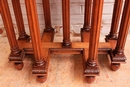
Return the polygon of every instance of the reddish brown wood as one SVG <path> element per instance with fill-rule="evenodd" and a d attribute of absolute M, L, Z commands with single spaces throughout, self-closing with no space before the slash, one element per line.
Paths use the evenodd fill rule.
<path fill-rule="evenodd" d="M 49 0 L 42 0 L 43 6 L 44 15 L 45 23 L 45 27 L 44 31 L 42 35 L 42 42 L 46 41 L 50 40 L 49 43 L 51 41 L 52 42 L 54 38 L 54 29 L 51 24 L 51 17 L 50 8 L 50 4 Z M 44 38 L 45 34 L 49 37 L 48 38 Z M 47 40 L 47 39 L 48 39 L 49 40 Z"/>
<path fill-rule="evenodd" d="M 1 6 L 0 8 L 0 14 L 1 12 Z"/>
<path fill-rule="evenodd" d="M 114 8 L 113 12 L 113 16 L 112 20 L 110 33 L 106 36 L 105 40 L 107 41 L 112 40 L 117 40 L 117 32 L 119 24 L 120 17 L 122 8 L 123 0 L 115 0 Z"/>
<path fill-rule="evenodd" d="M 103 4 L 103 0 L 93 0 L 93 4 L 92 15 L 92 19 L 91 26 L 90 35 L 89 48 L 89 52 L 88 59 L 86 63 L 86 67 L 85 72 L 84 71 L 85 76 L 89 76 L 90 79 L 90 76 L 92 76 L 92 77 L 96 75 L 99 75 L 99 69 L 97 63 L 98 49 L 99 42 L 100 30 L 101 26 L 102 14 Z M 90 81 L 89 79 L 87 79 L 89 83 L 93 81 L 95 81 L 91 77 Z"/>
<path fill-rule="evenodd" d="M 84 29 L 85 33 L 81 31 L 81 36 L 82 42 L 75 42 L 71 43 L 70 38 L 70 8 L 69 3 L 70 5 L 70 0 L 62 0 L 62 4 L 63 22 L 63 43 L 61 42 L 53 42 L 54 32 L 54 30 L 51 25 L 50 9 L 49 4 L 49 0 L 43 0 L 43 7 L 45 15 L 45 24 L 46 26 L 45 31 L 48 31 L 43 33 L 42 39 L 41 40 L 37 13 L 36 6 L 36 0 L 25 0 L 26 7 L 27 9 L 27 13 L 28 19 L 32 42 L 26 42 L 22 40 L 19 40 L 17 44 L 17 42 L 14 31 L 13 26 L 13 25 L 7 2 L 7 0 L 0 0 L 0 9 L 8 37 L 11 49 L 11 53 L 9 59 L 16 62 L 14 64 L 17 69 L 22 69 L 23 65 L 22 59 L 24 55 L 24 52 L 25 51 L 28 54 L 34 54 L 35 59 L 33 67 L 32 72 L 37 75 L 37 80 L 38 82 L 42 82 L 46 81 L 49 63 L 50 54 L 83 54 L 84 62 L 84 76 L 86 76 L 87 83 L 91 83 L 95 80 L 95 76 L 99 75 L 99 71 L 97 59 L 98 52 L 100 54 L 106 54 L 110 53 L 111 62 L 111 66 L 112 70 L 116 70 L 120 68 L 120 63 L 125 62 L 126 58 L 124 54 L 124 48 L 128 31 L 129 24 L 130 22 L 129 18 L 130 12 L 130 0 L 126 0 L 125 2 L 124 9 L 122 17 L 118 40 L 109 40 L 109 42 L 100 42 L 99 44 L 99 39 L 101 24 L 102 15 L 103 1 L 105 0 L 93 0 L 93 7 L 92 12 L 91 27 L 90 32 L 86 32 L 90 29 L 85 29 L 86 25 L 90 26 L 90 15 L 91 11 L 90 3 L 92 0 L 86 0 L 85 5 L 85 10 Z M 19 22 L 21 17 L 21 21 L 22 19 L 21 10 L 19 1 L 12 0 L 14 5 L 15 13 L 17 19 L 16 19 L 20 28 L 21 29 L 22 29 L 23 21 Z M 18 14 L 21 15 L 18 19 Z M 119 3 L 118 1 L 118 5 L 123 3 Z M 19 49 L 25 49 L 22 51 Z M 68 48 L 63 48 L 65 47 L 70 47 Z M 113 23 L 117 24 L 116 22 Z M 88 12 L 89 14 L 86 13 Z M 115 46 L 116 43 L 116 48 Z"/>
<path fill-rule="evenodd" d="M 129 19 L 130 13 L 130 0 L 125 0 L 125 2 L 122 16 L 121 23 L 120 27 L 119 32 L 117 43 L 114 52 L 113 50 L 113 55 L 111 55 L 112 66 L 113 66 L 112 69 L 115 70 L 115 67 L 113 65 L 117 66 L 117 65 L 120 66 L 119 63 L 125 62 L 126 58 L 124 53 L 124 49 L 125 45 L 128 32 L 129 28 L 130 18 Z M 118 66 L 117 69 L 116 70 L 120 68 Z"/>
<path fill-rule="evenodd" d="M 45 27 L 44 31 L 54 31 L 54 29 L 52 27 L 51 22 L 51 18 L 50 9 L 50 5 L 49 0 L 42 0 L 43 6 L 44 15 L 45 23 Z"/>
<path fill-rule="evenodd" d="M 94 76 L 87 76 L 86 79 L 88 81 L 86 82 L 90 84 L 95 81 L 96 77 Z"/>
<path fill-rule="evenodd" d="M 62 13 L 63 27 L 63 47 L 70 47 L 71 46 L 70 35 L 70 0 L 62 0 Z"/>
<path fill-rule="evenodd" d="M 11 15 L 9 9 L 7 0 L 0 0 L 1 15 L 2 15 L 3 20 L 7 35 L 10 46 L 11 52 L 9 56 L 9 60 L 12 61 L 16 61 L 14 62 L 20 65 L 24 64 L 23 63 L 22 60 L 24 56 L 24 51 L 20 50 L 17 42 L 14 30 L 13 23 L 11 17 Z M 21 70 L 23 68 L 21 65 Z M 16 69 L 20 69 L 18 68 L 16 67 Z"/>
<path fill-rule="evenodd" d="M 18 27 L 19 37 L 18 39 L 21 40 L 25 40 L 30 41 L 30 36 L 29 36 L 26 34 L 23 20 L 22 13 L 20 5 L 20 0 L 12 0 L 12 4 L 14 9 L 14 11 L 16 22 Z"/>
<path fill-rule="evenodd" d="M 29 25 L 31 35 L 32 39 L 32 44 L 34 53 L 35 61 L 34 61 L 35 63 L 33 67 L 33 71 L 32 69 L 33 74 L 41 74 L 37 76 L 39 78 L 40 76 L 40 80 L 42 76 L 42 79 L 43 79 L 47 79 L 43 77 L 46 77 L 47 72 L 46 71 L 46 62 L 43 56 L 42 52 L 42 48 L 40 34 L 40 30 L 38 20 L 36 5 L 36 0 L 25 0 L 26 7 L 27 9 L 27 13 Z M 45 80 L 42 80 L 43 81 Z"/>
<path fill-rule="evenodd" d="M 92 5 L 92 0 L 85 0 L 85 6 L 84 19 L 84 24 L 82 29 L 81 27 L 81 31 L 89 31 L 90 29 L 90 25 L 91 11 L 91 5 L 92 7 L 91 3 Z"/>

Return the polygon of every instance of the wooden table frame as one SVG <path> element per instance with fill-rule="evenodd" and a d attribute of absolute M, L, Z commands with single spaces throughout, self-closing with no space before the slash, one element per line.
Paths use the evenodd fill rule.
<path fill-rule="evenodd" d="M 51 15 L 50 11 L 49 0 L 42 0 L 45 20 L 45 28 L 42 37 L 40 37 L 40 31 L 36 6 L 36 0 L 25 0 L 26 7 L 27 11 L 27 15 L 28 19 L 31 38 L 31 43 L 30 40 L 30 36 L 27 35 L 25 31 L 22 15 L 20 4 L 19 0 L 12 0 L 13 4 L 14 11 L 18 28 L 19 33 L 19 37 L 18 40 L 16 39 L 12 21 L 8 5 L 7 0 L 0 0 L 0 10 L 3 20 L 6 31 L 10 46 L 11 50 L 11 52 L 9 58 L 10 61 L 14 61 L 15 67 L 16 69 L 21 70 L 23 67 L 23 60 L 22 60 L 25 54 L 34 54 L 34 58 L 35 58 L 32 70 L 32 73 L 37 75 L 37 81 L 42 82 L 46 81 L 48 73 L 49 59 L 51 54 L 82 54 L 83 56 L 84 64 L 84 76 L 85 76 L 88 83 L 92 83 L 95 79 L 95 76 L 98 76 L 100 72 L 99 68 L 97 55 L 100 54 L 109 54 L 111 61 L 111 69 L 115 71 L 119 69 L 121 63 L 124 63 L 126 59 L 124 52 L 124 47 L 126 42 L 126 38 L 128 33 L 129 22 L 130 6 L 130 0 L 125 0 L 125 4 L 124 6 L 123 13 L 119 30 L 119 34 L 117 37 L 117 30 L 119 25 L 119 21 L 122 7 L 123 0 L 115 0 L 111 30 L 109 34 L 105 37 L 106 42 L 99 42 L 100 31 L 101 27 L 102 14 L 103 4 L 104 0 L 93 0 L 93 8 L 91 8 L 91 6 L 92 0 L 85 0 L 85 5 L 84 24 L 82 29 L 81 27 L 81 38 L 82 42 L 71 42 L 70 37 L 70 0 L 62 0 L 62 7 L 63 29 L 63 42 L 53 42 L 54 36 L 54 29 L 51 25 Z M 91 15 L 91 10 L 92 12 L 92 18 Z"/>

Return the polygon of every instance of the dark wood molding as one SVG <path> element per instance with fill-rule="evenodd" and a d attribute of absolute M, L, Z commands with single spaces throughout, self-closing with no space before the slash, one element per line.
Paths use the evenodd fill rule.
<path fill-rule="evenodd" d="M 123 0 L 115 0 L 115 2 L 114 7 L 112 20 L 110 33 L 108 35 L 107 34 L 105 39 L 108 43 L 109 40 L 117 40 L 117 32 L 119 24 L 121 14 L 123 2 Z"/>
<path fill-rule="evenodd" d="M 20 0 L 12 0 L 12 4 L 14 9 L 14 13 L 17 25 L 18 29 L 18 31 L 19 35 L 18 40 L 25 40 L 29 42 L 30 40 L 30 36 L 26 34 L 23 20 L 21 8 L 20 4 Z"/>

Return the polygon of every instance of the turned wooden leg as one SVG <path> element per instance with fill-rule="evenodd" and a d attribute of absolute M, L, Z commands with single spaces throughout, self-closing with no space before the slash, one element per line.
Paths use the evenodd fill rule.
<path fill-rule="evenodd" d="M 11 50 L 11 52 L 9 56 L 9 60 L 12 61 L 16 62 L 14 64 L 17 70 L 18 69 L 19 70 L 23 68 L 23 64 L 22 60 L 25 54 L 24 55 L 24 51 L 20 50 L 17 42 L 14 30 L 13 23 L 11 17 L 11 16 L 8 5 L 7 0 L 0 0 L 1 15 L 2 15 L 3 20 L 7 35 Z M 19 66 L 18 64 L 19 62 Z"/>
<path fill-rule="evenodd" d="M 70 0 L 62 0 L 62 13 L 63 27 L 63 42 L 62 46 L 65 47 L 70 47 L 71 46 L 70 35 Z"/>
<path fill-rule="evenodd" d="M 98 50 L 99 40 L 100 32 L 101 24 L 102 16 L 103 0 L 93 0 L 93 4 L 92 15 L 92 20 L 91 25 L 90 36 L 89 49 L 88 60 L 86 61 L 86 65 L 84 74 L 86 77 L 88 83 L 92 83 L 95 79 L 95 76 L 98 75 L 99 75 L 99 70 L 97 61 L 99 60 L 97 60 L 98 54 Z"/>
<path fill-rule="evenodd" d="M 105 39 L 107 43 L 109 40 L 117 40 L 117 32 L 119 24 L 120 17 L 122 8 L 123 0 L 115 0 L 114 8 L 113 12 L 113 16 L 112 20 L 110 33 L 108 35 L 107 34 Z"/>
<path fill-rule="evenodd" d="M 54 28 L 52 28 L 51 21 L 50 7 L 50 5 L 49 0 L 42 0 L 43 6 L 44 15 L 45 23 L 45 27 L 44 31 L 54 31 Z"/>
<path fill-rule="evenodd" d="M 111 68 L 113 70 L 118 70 L 120 66 L 120 63 L 125 62 L 126 58 L 124 53 L 124 49 L 125 45 L 128 32 L 129 28 L 130 19 L 129 14 L 130 16 L 130 8 L 129 10 L 130 6 L 130 0 L 125 0 L 125 2 L 122 16 L 121 23 L 120 27 L 119 32 L 117 43 L 115 49 L 111 55 L 111 63 L 112 61 Z"/>
<path fill-rule="evenodd" d="M 40 35 L 40 30 L 38 20 L 36 5 L 36 0 L 25 0 L 25 2 L 27 10 L 28 21 L 29 23 L 30 32 L 32 39 L 32 43 L 34 54 L 35 59 L 34 63 L 35 63 L 33 66 L 32 72 L 33 74 L 37 74 L 37 79 L 39 82 L 43 82 L 47 79 L 45 78 L 43 78 L 47 76 L 46 66 L 46 62 L 44 58 L 43 57 L 42 51 L 42 47 Z"/>
<path fill-rule="evenodd" d="M 12 0 L 12 3 L 14 10 L 15 17 L 18 28 L 19 36 L 18 40 L 23 40 L 30 41 L 30 36 L 27 35 L 25 31 L 24 24 L 23 20 L 22 13 L 20 5 L 20 0 Z"/>
<path fill-rule="evenodd" d="M 1 12 L 1 7 L 0 9 L 0 14 Z"/>
<path fill-rule="evenodd" d="M 82 29 L 81 27 L 81 32 L 84 31 L 89 31 L 90 29 L 90 25 L 91 11 L 91 5 L 92 7 L 91 3 L 92 5 L 92 0 L 85 0 L 85 6 L 84 19 L 84 24 Z"/>

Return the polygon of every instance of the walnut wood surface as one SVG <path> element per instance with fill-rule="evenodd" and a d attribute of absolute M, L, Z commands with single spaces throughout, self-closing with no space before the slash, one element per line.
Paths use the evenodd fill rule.
<path fill-rule="evenodd" d="M 89 44 L 89 48 L 88 59 L 85 64 L 84 67 L 85 65 L 84 69 L 85 67 L 84 71 L 84 75 L 88 77 L 85 78 L 87 78 L 87 82 L 90 83 L 92 83 L 95 79 L 95 77 L 93 76 L 99 75 L 99 71 L 100 73 L 97 61 L 98 51 L 99 39 L 100 33 L 101 23 L 102 17 L 103 1 L 105 0 L 93 0 L 93 4 L 92 15 L 92 19 L 90 33 Z"/>
<path fill-rule="evenodd" d="M 112 21 L 111 25 L 111 29 L 109 35 L 106 36 L 106 41 L 113 40 L 117 40 L 117 32 L 119 24 L 121 12 L 122 10 L 123 0 L 115 0 L 114 8 L 113 13 Z"/>
<path fill-rule="evenodd" d="M 70 47 L 71 46 L 70 37 L 70 0 L 62 0 L 62 13 L 63 27 L 63 47 Z"/>
<path fill-rule="evenodd" d="M 0 8 L 0 15 L 1 13 L 1 6 Z"/>
<path fill-rule="evenodd" d="M 2 15 L 3 20 L 4 24 L 8 39 L 11 51 L 9 58 L 10 61 L 17 61 L 22 62 L 22 58 L 24 57 L 24 52 L 20 50 L 17 42 L 14 30 L 13 23 L 11 17 L 11 15 L 9 9 L 7 0 L 0 0 L 1 15 Z"/>
<path fill-rule="evenodd" d="M 14 13 L 17 25 L 19 34 L 19 38 L 17 39 L 21 40 L 25 40 L 29 41 L 30 39 L 30 37 L 26 34 L 23 20 L 21 8 L 20 4 L 20 0 L 12 0 L 12 4 L 14 9 Z"/>
<path fill-rule="evenodd" d="M 90 29 L 90 25 L 91 13 L 91 9 L 92 5 L 90 4 L 92 4 L 92 0 L 85 0 L 85 6 L 84 19 L 84 24 L 82 29 L 81 27 L 81 31 L 89 31 Z"/>
<path fill-rule="evenodd" d="M 59 49 L 57 48 L 61 49 L 62 47 L 62 42 L 52 42 L 54 43 L 50 42 L 43 42 L 42 45 L 43 50 L 45 48 L 46 49 L 47 48 L 51 48 L 49 49 L 54 48 L 55 48 Z M 81 48 L 81 49 L 86 48 L 88 49 L 89 47 L 89 42 L 73 42 L 71 48 L 68 48 L 69 50 L 70 49 Z M 31 42 L 29 43 L 22 41 L 18 41 L 18 43 L 21 49 L 23 48 L 28 49 L 28 48 L 31 49 L 32 47 L 32 43 Z M 112 47 L 110 46 L 112 46 L 110 42 L 105 43 L 107 42 L 100 42 L 98 47 L 100 48 L 98 49 L 111 49 Z M 66 49 L 68 49 L 66 47 L 62 49 Z"/>
<path fill-rule="evenodd" d="M 103 0 L 94 0 L 93 3 L 92 19 L 90 34 L 90 40 L 89 44 L 90 42 L 89 47 L 89 56 L 90 60 L 96 60 L 97 56 L 99 41 L 100 32 L 101 26 L 102 14 L 103 4 Z"/>
<path fill-rule="evenodd" d="M 111 69 L 115 71 L 119 69 L 120 65 L 120 63 L 124 63 L 126 59 L 125 55 L 124 54 L 124 48 L 126 41 L 126 39 L 130 22 L 129 16 L 130 14 L 130 0 L 125 0 L 125 4 L 124 6 L 123 13 L 119 30 L 118 40 L 116 37 L 117 29 L 118 29 L 120 16 L 123 0 L 115 0 L 115 4 L 114 7 L 112 24 L 110 33 L 106 38 L 107 42 L 99 42 L 99 40 L 101 25 L 102 16 L 103 2 L 105 0 L 93 0 L 92 17 L 93 18 L 90 17 L 92 0 L 85 0 L 85 8 L 84 21 L 84 25 L 81 31 L 81 42 L 72 42 L 71 44 L 70 37 L 70 0 L 62 0 L 62 7 L 63 29 L 63 42 L 53 42 L 54 36 L 54 30 L 51 25 L 51 16 L 50 11 L 49 0 L 42 0 L 44 13 L 45 21 L 45 30 L 42 35 L 42 39 L 40 36 L 40 31 L 36 6 L 36 0 L 25 0 L 26 7 L 29 26 L 31 37 L 31 42 L 27 42 L 23 40 L 18 40 L 16 39 L 12 21 L 8 5 L 7 0 L 0 0 L 0 10 L 8 38 L 11 50 L 11 55 L 10 53 L 9 60 L 11 61 L 15 61 L 14 66 L 19 70 L 23 69 L 24 62 L 23 64 L 22 57 L 23 59 L 25 53 L 28 54 L 34 54 L 34 58 L 35 58 L 33 67 L 32 72 L 37 75 L 37 80 L 38 82 L 42 82 L 46 81 L 48 72 L 49 62 L 51 54 L 81 54 L 83 55 L 84 63 L 83 62 L 84 68 L 84 76 L 85 76 L 88 83 L 92 83 L 95 79 L 95 76 L 99 75 L 99 67 L 97 59 L 98 58 L 98 54 L 110 54 L 111 64 Z M 17 23 L 19 30 L 19 36 L 23 38 L 24 36 L 28 37 L 28 35 L 26 36 L 23 20 L 21 10 L 20 4 L 19 0 L 12 0 L 14 10 Z M 91 25 L 91 29 L 90 30 L 90 25 Z M 91 32 L 86 32 L 86 31 L 90 31 Z M 24 50 L 19 50 L 22 49 Z M 91 20 L 91 24 L 90 23 Z"/>
<path fill-rule="evenodd" d="M 46 71 L 46 62 L 43 56 L 42 46 L 41 43 L 40 30 L 38 20 L 36 5 L 36 1 L 34 0 L 25 0 L 26 7 L 27 9 L 27 13 L 29 25 L 32 42 L 32 45 L 34 53 L 35 61 L 34 61 L 35 63 L 33 67 L 33 71 L 32 69 L 33 74 L 43 74 L 45 76 L 47 72 Z"/>
<path fill-rule="evenodd" d="M 43 6 L 44 15 L 45 23 L 45 27 L 44 31 L 50 31 L 55 30 L 52 28 L 51 21 L 51 17 L 50 8 L 50 4 L 49 0 L 42 0 Z"/>
<path fill-rule="evenodd" d="M 130 13 L 130 0 L 125 0 L 125 2 L 123 12 L 120 26 L 118 38 L 116 46 L 114 52 L 113 50 L 114 56 L 112 59 L 112 61 L 120 61 L 125 62 L 126 58 L 124 54 L 124 49 L 126 41 L 126 39 L 128 34 L 130 19 L 129 17 Z"/>

